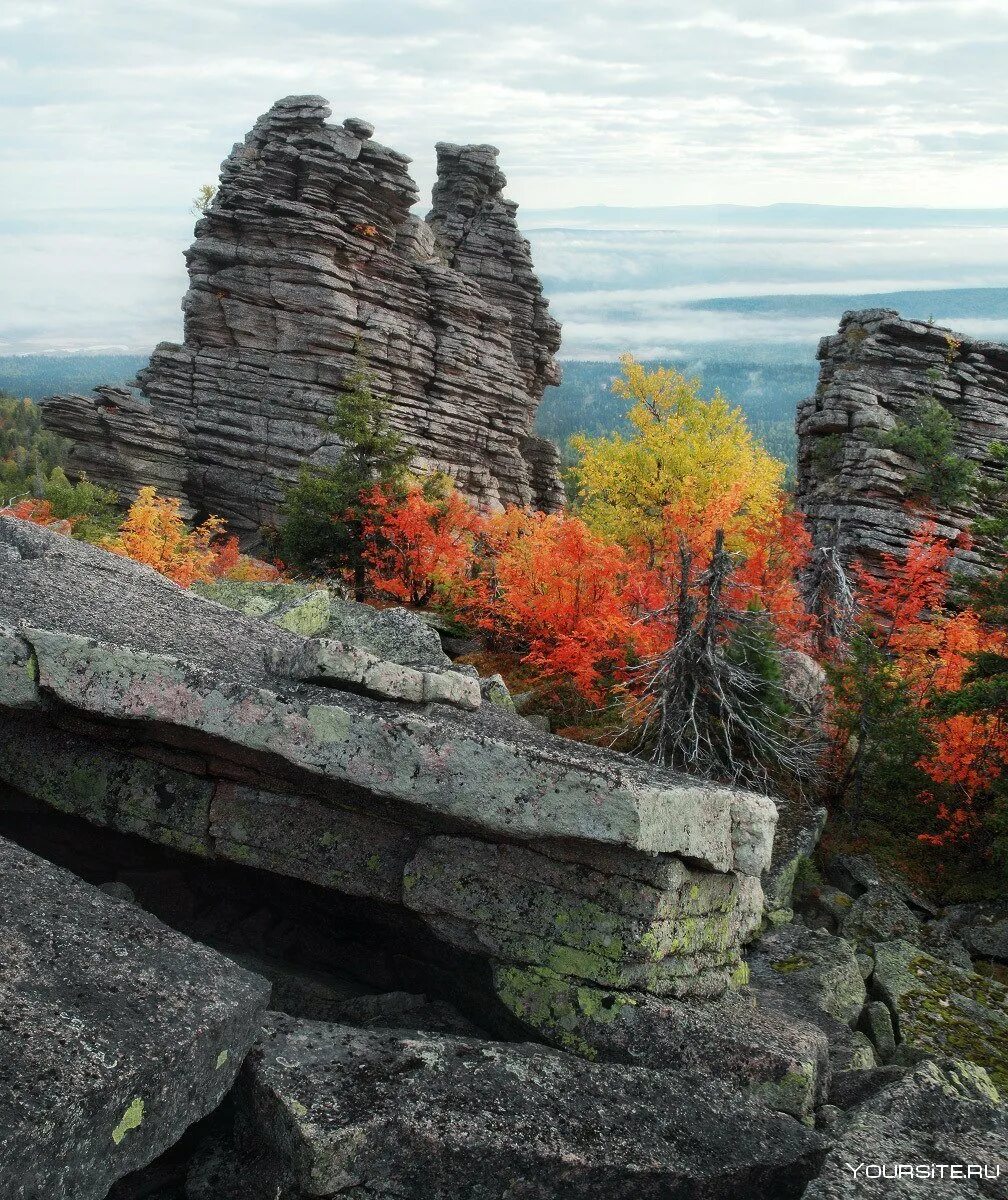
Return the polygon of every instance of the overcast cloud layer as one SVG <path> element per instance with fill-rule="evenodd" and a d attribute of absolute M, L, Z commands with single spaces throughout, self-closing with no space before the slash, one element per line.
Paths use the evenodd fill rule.
<path fill-rule="evenodd" d="M 512 197 L 529 207 L 801 202 L 994 208 L 1008 203 L 1008 115 L 1004 82 L 1008 50 L 1008 4 L 1003 0 L 688 0 L 237 0 L 2 0 L 0 7 L 0 248 L 0 345 L 8 349 L 111 344 L 145 345 L 151 334 L 178 336 L 177 303 L 185 282 L 180 253 L 191 237 L 190 198 L 259 113 L 284 94 L 310 92 L 328 96 L 338 119 L 353 113 L 374 121 L 379 139 L 414 156 L 414 172 L 425 194 L 430 190 L 435 140 L 491 141 L 500 146 Z M 666 285 L 681 284 L 671 253 Z"/>

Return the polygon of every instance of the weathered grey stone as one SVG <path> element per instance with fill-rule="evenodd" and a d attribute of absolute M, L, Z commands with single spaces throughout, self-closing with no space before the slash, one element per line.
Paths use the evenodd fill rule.
<path fill-rule="evenodd" d="M 796 890 L 794 900 L 807 924 L 813 928 L 824 928 L 834 933 L 842 926 L 854 903 L 853 897 L 831 885 L 823 883 L 806 884 L 800 885 Z"/>
<path fill-rule="evenodd" d="M 114 898 L 0 838 L 0 1027 L 4 1047 L 0 1081 L 0 1173 L 5 1195 L 30 1200 L 72 1195 L 77 1200 L 103 1200 L 115 1180 L 142 1166 L 173 1144 L 188 1126 L 213 1109 L 228 1089 L 255 1036 L 269 992 L 268 984 L 206 948 L 188 941 L 128 902 Z"/>
<path fill-rule="evenodd" d="M 0 623 L 0 693 L 4 698 L 3 703 L 11 709 L 30 709 L 42 704 L 37 684 L 38 674 L 33 652 L 29 644 L 10 626 Z"/>
<path fill-rule="evenodd" d="M 701 1076 L 585 1062 L 542 1047 L 415 1033 L 377 1032 L 275 1019 L 242 1079 L 237 1145 L 266 1148 L 277 1185 L 291 1198 L 334 1193 L 360 1198 L 397 1195 L 442 1200 L 464 1195 L 472 1200 L 503 1200 L 510 1196 L 627 1198 L 760 1196 L 779 1200 L 798 1195 L 823 1153 L 819 1135 Z"/>
<path fill-rule="evenodd" d="M 979 957 L 1008 961 L 1008 905 L 1003 902 L 983 902 L 974 904 L 963 904 L 950 907 L 945 916 L 951 930 Z"/>
<path fill-rule="evenodd" d="M 998 1088 L 1008 1090 L 1008 988 L 992 979 L 949 966 L 906 942 L 894 941 L 876 946 L 873 985 L 893 1013 L 900 1043 L 913 1049 L 964 1059 L 984 1068 Z"/>
<path fill-rule="evenodd" d="M 525 1027 L 551 1043 L 591 1059 L 638 1064 L 655 1070 L 684 1069 L 721 1078 L 737 1089 L 753 1093 L 771 1107 L 811 1122 L 814 1107 L 824 1099 L 830 1071 L 828 1033 L 810 1020 L 784 1012 L 752 992 L 730 993 L 715 1001 L 689 1003 L 576 984 L 547 969 L 504 967 L 495 970 L 495 989 L 505 1005 Z"/>
<path fill-rule="evenodd" d="M 438 703 L 420 707 L 329 686 L 271 676 L 265 660 L 294 662 L 319 646 L 276 624 L 185 592 L 146 567 L 17 520 L 0 518 L 0 544 L 16 545 L 22 558 L 0 577 L 0 613 L 9 631 L 0 637 L 11 661 L 33 661 L 30 701 L 45 718 L 30 726 L 22 681 L 0 676 L 0 726 L 15 752 L 0 759 L 0 778 L 57 808 L 183 850 L 291 876 L 350 896 L 381 902 L 412 930 L 436 932 L 442 950 L 478 955 L 494 971 L 545 971 L 563 987 L 599 986 L 630 999 L 642 989 L 653 994 L 716 997 L 741 978 L 741 947 L 755 933 L 762 909 L 761 873 L 768 861 L 776 813 L 771 799 L 669 774 L 629 757 L 538 735 L 525 722 L 491 704 L 470 712 Z M 463 671 L 443 674 L 475 689 L 479 682 Z"/>
<path fill-rule="evenodd" d="M 793 913 L 793 895 L 798 874 L 803 863 L 808 864 L 825 827 L 827 814 L 824 808 L 811 809 L 803 804 L 795 803 L 782 806 L 775 838 L 771 862 L 763 877 L 763 888 L 766 899 L 766 917 L 773 924 L 781 924 L 791 920 Z"/>
<path fill-rule="evenodd" d="M 833 856 L 826 865 L 825 874 L 831 882 L 855 898 L 876 887 L 885 886 L 890 888 L 912 909 L 934 917 L 938 915 L 939 910 L 927 897 L 912 887 L 906 879 L 891 868 L 880 865 L 869 855 L 842 854 Z"/>
<path fill-rule="evenodd" d="M 485 701 L 510 712 L 517 710 L 506 683 L 499 673 L 480 680 L 480 687 L 482 696 Z"/>
<path fill-rule="evenodd" d="M 388 400 L 390 421 L 413 449 L 418 470 L 445 470 L 469 499 L 490 507 L 514 503 L 556 508 L 563 500 L 558 451 L 530 434 L 544 386 L 560 379 L 554 357 L 560 338 L 515 219 L 516 206 L 503 198 L 504 179 L 488 147 L 440 147 L 430 225 L 409 213 L 418 197 L 405 157 L 373 140 L 371 124 L 356 118 L 329 125 L 330 107 L 318 98 L 299 108 L 289 96 L 272 106 L 222 164 L 219 188 L 187 254 L 184 344 L 161 343 L 132 389 L 100 389 L 92 396 L 54 396 L 43 406 L 47 424 L 72 439 L 71 467 L 128 496 L 145 483 L 184 500 L 186 510 L 220 513 L 236 529 L 256 530 L 275 518 L 284 491 L 305 464 L 325 465 L 339 456 L 340 446 L 324 422 L 357 367 L 356 350 L 365 356 L 375 392 Z"/>
<path fill-rule="evenodd" d="M 988 452 L 991 441 L 1008 441 L 1008 347 L 968 338 L 929 324 L 904 320 L 893 310 L 869 310 L 844 313 L 837 334 L 819 342 L 820 376 L 815 394 L 799 405 L 797 416 L 798 454 L 796 500 L 808 519 L 815 544 L 826 547 L 838 543 L 845 559 L 861 558 L 876 565 L 886 552 L 902 559 L 920 519 L 912 504 L 919 472 L 911 458 L 880 446 L 880 438 L 900 421 L 912 420 L 922 402 L 932 397 L 953 416 L 953 450 L 974 464 L 982 475 L 997 469 Z M 981 514 L 975 496 L 938 512 L 938 534 L 953 540 Z M 973 572 L 993 565 L 992 548 L 980 539 L 956 550 L 955 566 Z"/>
<path fill-rule="evenodd" d="M 850 1110 L 834 1132 L 834 1145 L 819 1176 L 803 1193 L 803 1200 L 865 1200 L 876 1197 L 915 1200 L 923 1195 L 938 1200 L 971 1200 L 978 1196 L 1003 1199 L 1008 1193 L 1008 1107 L 996 1101 L 994 1089 L 966 1065 L 923 1063 Z"/>
<path fill-rule="evenodd" d="M 860 945 L 901 939 L 914 942 L 918 941 L 921 935 L 921 923 L 894 889 L 884 884 L 870 888 L 856 899 L 844 918 L 840 928 L 842 936 Z"/>
<path fill-rule="evenodd" d="M 848 941 L 795 924 L 786 924 L 766 934 L 749 950 L 747 958 L 753 983 L 770 990 L 798 990 L 812 1004 L 837 1020 L 854 1026 L 866 1001 L 866 987 L 852 946 Z"/>
<path fill-rule="evenodd" d="M 718 982 L 739 969 L 738 947 L 745 937 L 747 902 L 735 877 L 692 869 L 676 859 L 656 868 L 651 883 L 631 876 L 635 866 L 628 860 L 620 874 L 614 862 L 605 872 L 574 862 L 558 862 L 528 848 L 443 837 L 426 839 L 404 871 L 405 903 L 448 943 L 508 963 L 536 963 L 560 975 L 603 987 L 661 995 L 720 994 Z"/>
<path fill-rule="evenodd" d="M 889 1061 L 896 1052 L 896 1040 L 891 1011 L 883 1001 L 870 1001 L 865 1008 L 862 1023 L 863 1030 L 870 1038 L 877 1050 L 880 1061 L 884 1063 Z"/>

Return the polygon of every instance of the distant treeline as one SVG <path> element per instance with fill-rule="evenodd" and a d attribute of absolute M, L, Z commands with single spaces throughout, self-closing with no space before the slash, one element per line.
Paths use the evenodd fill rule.
<path fill-rule="evenodd" d="M 119 385 L 131 381 L 138 370 L 148 363 L 148 355 L 108 354 L 45 354 L 0 356 L 0 393 L 37 400 L 58 393 L 87 393 L 95 386 L 101 384 Z"/>
<path fill-rule="evenodd" d="M 716 360 L 695 363 L 648 361 L 649 369 L 660 365 L 673 366 L 688 377 L 700 375 L 707 397 L 718 387 L 726 399 L 743 410 L 752 428 L 770 452 L 793 467 L 796 447 L 794 427 L 796 404 L 814 390 L 818 368 L 811 354 L 808 363 L 784 362 L 775 363 Z M 570 436 L 581 432 L 596 436 L 618 429 L 626 431 L 625 402 L 612 393 L 611 383 L 619 369 L 617 363 L 594 361 L 564 361 L 562 385 L 547 390 L 536 420 L 537 433 L 555 442 L 567 456 Z"/>

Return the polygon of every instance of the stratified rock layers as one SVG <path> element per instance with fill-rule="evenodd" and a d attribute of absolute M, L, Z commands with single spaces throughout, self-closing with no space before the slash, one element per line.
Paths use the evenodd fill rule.
<path fill-rule="evenodd" d="M 836 335 L 822 339 L 819 347 L 820 377 L 816 392 L 799 406 L 797 417 L 798 451 L 797 501 L 809 520 L 814 541 L 821 547 L 838 545 L 847 562 L 859 557 L 870 565 L 886 552 L 904 558 L 910 537 L 919 526 L 922 506 L 938 509 L 938 534 L 954 539 L 981 514 L 971 496 L 952 506 L 919 494 L 920 469 L 909 456 L 884 446 L 885 437 L 900 424 L 911 423 L 924 404 L 933 398 L 953 416 L 953 451 L 976 465 L 981 473 L 995 469 L 989 450 L 992 442 L 1008 440 L 1008 346 L 975 341 L 927 323 L 905 320 L 892 310 L 845 312 Z M 982 570 L 989 562 L 982 544 L 958 551 L 958 565 L 967 570 Z"/>
<path fill-rule="evenodd" d="M 297 96 L 279 100 L 223 162 L 218 191 L 186 256 L 189 273 L 183 345 L 161 343 L 138 378 L 139 394 L 103 388 L 95 397 L 57 396 L 46 403 L 46 423 L 75 442 L 71 467 L 128 495 L 147 482 L 181 493 L 191 512 L 219 512 L 238 528 L 253 529 L 274 519 L 284 489 L 306 462 L 325 463 L 339 456 L 339 444 L 322 426 L 362 353 L 376 391 L 390 400 L 390 419 L 414 449 L 416 468 L 445 470 L 468 498 L 482 505 L 533 504 L 550 510 L 563 500 L 555 448 L 531 436 L 532 421 L 544 387 L 560 378 L 553 357 L 560 339 L 515 220 L 516 205 L 505 200 L 494 147 L 439 147 L 439 172 L 429 224 L 409 213 L 418 195 L 404 156 L 371 140 L 371 126 L 352 117 L 341 126 L 326 124 L 331 109 L 320 96 Z"/>
<path fill-rule="evenodd" d="M 14 518 L 0 518 L 0 780 L 57 809 L 182 852 L 276 873 L 361 900 L 411 932 L 435 939 L 438 952 L 479 964 L 484 990 L 499 1001 L 502 1015 L 575 1050 L 594 1053 L 595 1030 L 648 998 L 714 999 L 745 980 L 741 951 L 758 926 L 762 908 L 761 874 L 769 863 L 777 811 L 771 799 L 655 770 L 630 757 L 541 735 L 521 720 L 450 685 L 476 682 L 406 633 L 407 614 L 385 619 L 386 656 L 399 641 L 398 661 L 295 631 L 289 607 L 270 622 L 191 594 L 136 563 Z M 368 660 L 363 681 L 346 668 L 354 653 Z M 309 613 L 321 619 L 317 597 L 297 588 Z"/>

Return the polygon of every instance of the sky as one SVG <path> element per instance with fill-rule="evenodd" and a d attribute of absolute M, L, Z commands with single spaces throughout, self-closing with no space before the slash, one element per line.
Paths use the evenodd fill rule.
<path fill-rule="evenodd" d="M 0 257 L 0 350 L 139 343 L 164 324 L 164 337 L 177 336 L 177 305 L 185 281 L 180 252 L 191 239 L 190 199 L 259 114 L 281 95 L 316 92 L 330 99 L 335 119 L 358 114 L 374 122 L 377 139 L 409 154 L 423 195 L 430 195 L 436 140 L 494 142 L 510 181 L 508 193 L 528 211 L 583 205 L 771 204 L 777 202 L 886 206 L 995 207 L 1008 205 L 1008 0 L 528 0 L 0 0 Z"/>

